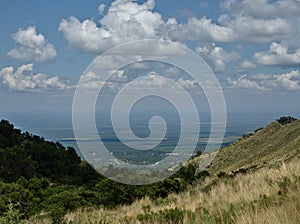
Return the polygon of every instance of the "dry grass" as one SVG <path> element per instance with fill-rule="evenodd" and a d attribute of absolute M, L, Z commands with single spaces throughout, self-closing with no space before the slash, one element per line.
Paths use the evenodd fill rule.
<path fill-rule="evenodd" d="M 279 161 L 286 160 L 300 153 L 300 119 L 290 124 L 284 125 L 274 122 L 262 129 L 248 136 L 246 136 L 230 145 L 219 150 L 215 158 L 209 168 L 209 173 L 214 173 L 222 171 L 229 172 L 241 169 L 248 169 L 252 167 L 260 167 L 266 164 L 275 164 Z"/>
<path fill-rule="evenodd" d="M 283 204 L 279 205 L 272 205 L 266 208 L 256 207 L 253 209 L 239 212 L 237 216 L 234 220 L 234 223 L 239 224 L 255 224 L 259 223 L 272 224 L 295 224 L 299 223 L 300 217 L 299 211 L 300 207 L 300 190 L 292 193 L 288 195 Z"/>
<path fill-rule="evenodd" d="M 81 209 L 66 215 L 65 219 L 67 223 L 77 224 L 124 223 L 140 223 L 137 218 L 138 214 L 153 213 L 166 209 L 178 208 L 187 210 L 194 214 L 192 217 L 186 214 L 183 223 L 236 223 L 240 224 L 261 223 L 268 223 L 297 224 L 300 219 L 300 159 L 298 155 L 291 161 L 272 168 L 264 167 L 256 171 L 245 174 L 239 174 L 234 177 L 226 177 L 221 179 L 217 179 L 212 177 L 206 179 L 205 183 L 199 183 L 194 186 L 188 191 L 178 194 L 171 194 L 168 198 L 152 201 L 146 197 L 127 206 L 121 206 L 117 209 L 111 210 L 100 208 Z M 45 219 L 42 221 L 35 221 L 32 223 L 50 223 Z M 161 223 L 161 220 L 157 220 L 150 223 Z"/>

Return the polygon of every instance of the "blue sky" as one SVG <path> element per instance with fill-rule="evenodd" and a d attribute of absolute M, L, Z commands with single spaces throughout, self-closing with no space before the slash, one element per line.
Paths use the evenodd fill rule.
<path fill-rule="evenodd" d="M 226 98 L 228 110 L 236 112 L 277 112 L 287 114 L 297 114 L 300 108 L 299 100 L 300 94 L 300 0 L 294 0 L 233 0 L 211 1 L 188 0 L 184 1 L 164 0 L 133 1 L 125 0 L 108 1 L 100 0 L 57 1 L 33 0 L 2 0 L 0 10 L 1 23 L 0 62 L 0 115 L 31 113 L 43 113 L 51 111 L 71 111 L 73 93 L 77 83 L 87 67 L 96 56 L 119 44 L 141 39 L 163 39 L 184 44 L 201 56 L 213 70 L 223 89 Z"/>

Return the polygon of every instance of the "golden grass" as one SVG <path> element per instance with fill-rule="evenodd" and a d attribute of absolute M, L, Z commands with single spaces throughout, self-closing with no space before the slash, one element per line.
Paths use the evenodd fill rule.
<path fill-rule="evenodd" d="M 116 209 L 111 210 L 100 208 L 81 209 L 66 215 L 65 219 L 67 223 L 77 224 L 123 223 L 140 223 L 137 218 L 138 214 L 144 214 L 146 209 L 154 213 L 166 209 L 177 208 L 189 210 L 194 214 L 193 218 L 186 216 L 183 221 L 186 223 L 232 223 L 241 224 L 268 223 L 297 224 L 300 219 L 300 157 L 298 156 L 291 161 L 279 165 L 281 166 L 270 168 L 266 167 L 244 174 L 239 174 L 234 177 L 228 177 L 220 179 L 213 177 L 207 178 L 204 183 L 199 183 L 195 185 L 188 191 L 178 194 L 170 194 L 167 198 L 163 199 L 162 198 L 152 201 L 147 197 L 137 201 L 130 205 L 125 206 L 121 206 Z M 37 221 L 33 219 L 33 223 L 49 223 L 49 220 Z M 280 186 L 280 182 L 284 182 L 286 179 L 290 180 L 289 184 Z M 278 194 L 282 187 L 287 190 Z M 159 221 L 151 223 L 161 223 Z"/>
<path fill-rule="evenodd" d="M 298 224 L 300 219 L 300 191 L 298 188 L 296 191 L 290 192 L 282 202 L 278 205 L 274 204 L 268 207 L 256 207 L 247 210 L 243 210 L 239 212 L 234 220 L 234 223 L 239 224 L 254 224 L 258 223 L 275 224 Z"/>
<path fill-rule="evenodd" d="M 229 172 L 241 169 L 248 169 L 252 167 L 260 167 L 266 164 L 274 164 L 280 161 L 286 160 L 300 153 L 300 119 L 294 122 L 286 125 L 281 125 L 275 121 L 266 127 L 248 136 L 246 136 L 236 141 L 230 145 L 219 150 L 211 165 L 208 169 L 210 173 L 216 173 L 222 171 Z"/>

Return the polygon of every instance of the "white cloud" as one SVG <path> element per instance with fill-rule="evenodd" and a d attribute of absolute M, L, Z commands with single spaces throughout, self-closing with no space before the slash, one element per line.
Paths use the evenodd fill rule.
<path fill-rule="evenodd" d="M 106 7 L 106 5 L 104 4 L 100 4 L 98 7 L 98 13 L 102 15 Z"/>
<path fill-rule="evenodd" d="M 104 50 L 108 47 L 113 45 L 114 40 L 111 37 L 110 32 L 102 28 L 97 27 L 97 25 L 94 21 L 88 20 L 81 22 L 75 17 L 71 17 L 67 20 L 63 19 L 60 23 L 59 27 L 59 31 L 63 32 L 64 37 L 68 42 L 71 46 L 76 47 L 80 49 L 85 52 L 92 52 L 96 53 Z"/>
<path fill-rule="evenodd" d="M 98 88 L 105 84 L 106 83 L 99 78 L 101 77 L 97 75 L 93 72 L 90 71 L 85 74 L 81 76 L 80 84 L 81 86 L 82 87 L 86 89 L 100 89 Z"/>
<path fill-rule="evenodd" d="M 101 87 L 108 92 L 105 93 L 113 92 L 114 94 L 127 85 L 130 85 L 131 90 L 142 91 L 142 92 L 146 89 L 150 90 L 160 89 L 173 90 L 178 89 L 177 85 L 179 85 L 187 91 L 200 90 L 198 83 L 194 80 L 184 79 L 183 78 L 173 79 L 172 78 L 173 82 L 170 82 L 170 78 L 160 75 L 153 71 L 148 73 L 146 76 L 142 76 L 132 80 L 126 74 L 123 70 L 111 71 L 112 76 L 106 81 L 100 76 L 91 71 L 87 72 L 85 75 L 81 76 L 81 81 L 80 86 L 87 90 L 99 89 Z"/>
<path fill-rule="evenodd" d="M 291 71 L 290 73 L 286 73 L 278 76 L 277 78 L 276 76 L 276 82 L 277 80 L 278 84 L 285 88 L 287 88 L 289 90 L 299 90 L 300 88 L 300 76 L 299 71 Z"/>
<path fill-rule="evenodd" d="M 50 44 L 46 38 L 42 34 L 38 34 L 35 27 L 30 26 L 25 29 L 19 29 L 17 33 L 12 34 L 12 38 L 15 40 L 16 46 L 6 54 L 15 59 L 19 60 L 28 61 L 45 62 L 53 60 L 57 55 L 55 48 L 52 44 Z"/>
<path fill-rule="evenodd" d="M 221 47 L 217 46 L 214 44 L 210 45 L 207 45 L 203 47 L 198 47 L 196 48 L 196 52 L 200 55 L 207 61 L 209 65 L 213 67 L 213 70 L 217 72 L 221 72 L 226 70 L 226 64 L 232 61 L 237 59 L 239 57 L 237 53 L 232 51 L 233 52 L 229 52 L 229 53 L 226 51 Z"/>
<path fill-rule="evenodd" d="M 108 9 L 107 12 L 99 22 L 88 20 L 81 22 L 76 17 L 71 17 L 68 19 L 64 19 L 61 21 L 58 29 L 62 32 L 64 37 L 71 46 L 78 48 L 83 52 L 96 53 L 102 52 L 118 44 L 125 42 L 142 39 L 148 39 L 157 37 L 157 31 L 164 23 L 160 14 L 153 11 L 155 4 L 154 0 L 149 0 L 142 4 L 127 0 L 115 0 Z M 102 11 L 103 6 L 99 7 Z"/>
<path fill-rule="evenodd" d="M 124 70 L 118 70 L 114 71 L 111 71 L 110 81 L 111 80 L 113 82 L 123 82 L 128 81 L 128 77 L 126 75 Z"/>
<path fill-rule="evenodd" d="M 270 46 L 268 51 L 264 52 L 259 52 L 255 53 L 253 57 L 255 61 L 259 64 L 266 65 L 278 65 L 282 66 L 289 65 L 300 65 L 300 48 L 292 50 L 290 50 L 286 45 L 282 43 L 272 42 Z"/>
<path fill-rule="evenodd" d="M 266 0 L 228 0 L 223 2 L 222 6 L 225 8 L 224 14 L 220 15 L 217 21 L 204 17 L 200 18 L 193 17 L 189 18 L 188 22 L 184 24 L 178 24 L 177 26 L 169 27 L 169 36 L 172 40 L 181 41 L 187 41 L 185 40 L 196 41 L 231 42 L 237 41 L 252 42 L 260 42 L 264 43 L 274 41 L 291 38 L 297 32 L 295 29 L 299 23 L 294 21 L 300 17 L 300 2 L 296 0 L 280 0 L 271 2 Z"/>
<path fill-rule="evenodd" d="M 63 34 L 65 38 L 71 46 L 78 48 L 84 52 L 94 53 L 98 53 L 118 44 L 125 42 L 142 39 L 161 38 L 177 41 L 203 41 L 230 42 L 239 40 L 256 41 L 264 41 L 280 37 L 288 32 L 290 27 L 284 20 L 279 18 L 266 20 L 244 17 L 239 17 L 232 19 L 228 15 L 224 15 L 219 18 L 219 24 L 215 23 L 209 18 L 203 17 L 199 19 L 195 17 L 190 18 L 186 24 L 179 24 L 175 18 L 168 18 L 165 22 L 159 13 L 154 11 L 155 1 L 149 0 L 142 4 L 128 0 L 117 0 L 111 4 L 103 18 L 99 22 L 90 20 L 79 21 L 75 16 L 68 19 L 63 19 L 59 25 L 59 29 Z M 102 13 L 105 6 L 100 4 L 99 9 Z"/>
<path fill-rule="evenodd" d="M 228 15 L 221 15 L 218 20 L 221 26 L 229 28 L 233 30 L 233 34 L 231 37 L 230 41 L 234 41 L 257 42 L 268 42 L 285 38 L 289 37 L 290 33 L 293 29 L 292 25 L 284 18 L 274 18 L 270 19 L 258 18 L 247 16 L 240 16 L 240 15 L 232 17 Z"/>
<path fill-rule="evenodd" d="M 231 86 L 231 88 L 236 88 L 249 90 L 262 90 L 263 88 L 259 86 L 257 82 L 253 81 L 248 79 L 247 75 L 243 75 L 237 80 L 231 80 L 229 77 L 227 80 L 228 82 Z"/>
<path fill-rule="evenodd" d="M 173 66 L 168 68 L 167 67 L 166 74 L 168 74 L 174 76 L 180 75 L 182 72 L 178 67 Z"/>
<path fill-rule="evenodd" d="M 258 66 L 257 65 L 250 61 L 246 60 L 244 61 L 238 65 L 236 66 L 236 70 L 239 72 L 246 72 L 252 69 L 254 69 Z"/>
<path fill-rule="evenodd" d="M 300 5 L 298 0 L 279 0 L 270 2 L 266 0 L 227 0 L 222 4 L 225 9 L 224 13 L 215 21 L 206 17 L 198 18 L 191 16 L 186 23 L 178 23 L 175 18 L 168 18 L 164 21 L 160 13 L 154 11 L 155 1 L 149 0 L 143 3 L 129 0 L 116 0 L 110 5 L 100 21 L 88 20 L 80 21 L 74 17 L 62 20 L 58 28 L 71 46 L 78 48 L 83 52 L 94 53 L 100 53 L 120 43 L 142 39 L 161 38 L 173 41 L 186 42 L 184 41 L 205 42 L 232 42 L 236 41 L 269 43 L 273 41 L 286 40 L 295 36 L 300 31 L 294 28 L 298 26 L 295 18 L 300 18 Z M 99 13 L 104 13 L 105 5 L 101 4 L 98 8 Z"/>
<path fill-rule="evenodd" d="M 183 79 L 185 78 L 172 79 L 173 82 L 170 82 L 170 78 L 160 75 L 155 72 L 151 71 L 153 72 L 150 72 L 145 76 L 141 79 L 135 81 L 131 86 L 133 88 L 140 91 L 144 91 L 146 89 L 150 89 L 154 90 L 159 89 L 165 89 L 167 90 L 180 92 L 181 90 L 178 89 L 178 85 L 185 89 L 187 91 L 199 91 L 200 89 L 199 85 L 198 84 L 195 80 Z"/>
<path fill-rule="evenodd" d="M 148 75 L 139 80 L 135 81 L 133 85 L 131 86 L 138 88 L 142 90 L 146 88 L 154 89 L 159 88 L 172 88 L 172 83 L 168 82 L 168 81 L 165 77 L 161 76 L 154 72 L 149 72 Z"/>
<path fill-rule="evenodd" d="M 247 89 L 269 91 L 293 91 L 300 90 L 300 74 L 298 70 L 295 70 L 290 72 L 281 74 L 260 74 L 249 76 L 245 75 L 241 76 L 238 80 L 234 80 L 228 79 L 228 83 L 230 84 L 232 88 Z"/>
<path fill-rule="evenodd" d="M 87 90 L 93 90 L 98 89 L 101 87 L 105 89 L 105 90 L 114 91 L 118 91 L 127 81 L 128 83 L 128 78 L 123 70 L 119 70 L 113 71 L 113 70 L 109 72 L 110 76 L 108 80 L 104 80 L 102 76 L 95 73 L 91 71 L 89 71 L 81 77 L 80 83 L 81 87 L 82 87 Z"/>
<path fill-rule="evenodd" d="M 289 17 L 294 18 L 299 16 L 300 12 L 300 1 L 296 0 L 277 0 L 273 1 L 263 0 L 227 0 L 223 2 L 222 6 L 230 11 L 235 14 L 254 17 L 256 18 L 269 19 L 276 17 L 280 17 L 285 18 Z"/>
<path fill-rule="evenodd" d="M 199 83 L 198 85 L 197 81 L 193 80 L 189 80 L 181 78 L 179 78 L 177 82 L 180 85 L 187 90 L 200 90 Z"/>
<path fill-rule="evenodd" d="M 219 25 L 212 22 L 212 20 L 205 17 L 203 17 L 200 19 L 193 17 L 190 18 L 186 24 L 177 24 L 179 25 L 174 27 L 169 28 L 169 32 L 168 35 L 172 40 L 179 41 L 191 40 L 192 41 L 206 41 L 227 42 L 232 41 L 236 38 L 233 30 L 229 27 L 224 27 Z"/>
<path fill-rule="evenodd" d="M 21 91 L 30 90 L 50 90 L 54 89 L 59 90 L 63 90 L 69 88 L 66 84 L 62 83 L 57 76 L 49 77 L 48 77 L 44 74 L 40 73 L 36 74 L 33 73 L 33 64 L 24 64 L 26 65 L 21 65 L 15 72 L 13 67 L 4 67 L 0 72 L 0 80 L 2 84 L 6 86 L 11 90 Z"/>
<path fill-rule="evenodd" d="M 129 67 L 131 68 L 129 69 L 138 70 L 142 70 L 149 69 L 148 65 L 144 64 L 146 63 L 140 62 L 134 62 L 136 63 L 132 63 Z"/>
<path fill-rule="evenodd" d="M 172 40 L 179 41 L 187 41 L 187 40 L 199 42 L 200 41 L 227 42 L 241 41 L 250 42 L 267 42 L 289 37 L 292 30 L 292 25 L 288 21 L 283 18 L 264 19 L 238 15 L 234 16 L 230 14 L 224 14 L 219 17 L 218 23 L 215 23 L 210 19 L 203 17 L 199 19 L 194 17 L 189 19 L 186 24 L 180 24 L 171 28 L 169 28 L 168 35 Z"/>

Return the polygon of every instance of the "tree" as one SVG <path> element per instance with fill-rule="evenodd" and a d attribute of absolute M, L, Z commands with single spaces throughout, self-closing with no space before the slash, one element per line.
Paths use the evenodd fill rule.
<path fill-rule="evenodd" d="M 289 116 L 283 116 L 285 117 L 281 117 L 278 119 L 277 120 L 278 123 L 282 124 L 282 125 L 291 123 L 297 120 L 296 118 Z"/>

